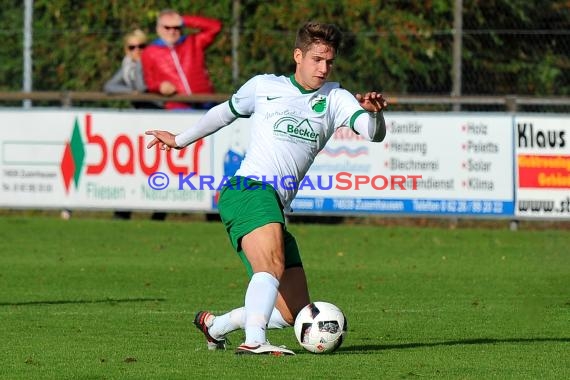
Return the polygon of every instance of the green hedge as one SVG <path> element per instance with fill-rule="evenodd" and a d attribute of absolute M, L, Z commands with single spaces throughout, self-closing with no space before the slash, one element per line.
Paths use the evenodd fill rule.
<path fill-rule="evenodd" d="M 293 70 L 292 47 L 297 26 L 310 19 L 337 23 L 346 33 L 346 39 L 332 79 L 340 80 L 345 87 L 355 91 L 376 89 L 391 93 L 429 93 L 448 94 L 451 90 L 453 4 L 452 0 L 408 1 L 352 0 L 261 1 L 242 0 L 240 13 L 239 78 L 232 79 L 232 0 L 207 1 L 181 0 L 174 4 L 181 13 L 190 13 L 219 18 L 225 27 L 207 53 L 210 72 L 218 92 L 229 93 L 254 74 L 269 72 L 288 74 Z M 568 79 L 568 50 L 569 12 L 563 10 L 565 1 L 531 2 L 512 0 L 464 0 L 463 79 L 464 94 L 471 93 L 568 95 L 570 86 Z M 35 0 L 33 26 L 33 90 L 80 90 L 97 91 L 118 67 L 122 56 L 122 35 L 134 27 L 140 27 L 154 38 L 156 14 L 159 10 L 173 6 L 170 2 L 153 0 L 105 0 L 99 1 Z M 22 49 L 23 1 L 4 0 L 0 13 L 3 25 L 0 29 L 0 91 L 22 89 Z M 515 33 L 503 33 L 506 29 L 519 31 Z M 523 34 L 536 29 L 542 32 Z"/>

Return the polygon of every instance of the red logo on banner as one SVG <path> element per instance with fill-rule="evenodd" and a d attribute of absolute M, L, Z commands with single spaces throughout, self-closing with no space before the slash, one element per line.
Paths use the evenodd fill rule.
<path fill-rule="evenodd" d="M 570 188 L 570 156 L 529 155 L 518 155 L 518 172 L 519 188 Z"/>
<path fill-rule="evenodd" d="M 204 144 L 203 140 L 199 140 L 190 147 L 179 150 L 171 150 L 164 153 L 156 145 L 153 156 L 148 163 L 145 159 L 146 144 L 144 134 L 133 137 L 126 134 L 121 134 L 111 140 L 103 134 L 94 131 L 92 114 L 86 113 L 84 123 L 84 129 L 80 125 L 77 117 L 75 121 L 71 139 L 66 142 L 60 166 L 66 191 L 69 192 L 72 182 L 78 187 L 81 174 L 85 165 L 85 175 L 97 176 L 107 170 L 113 171 L 118 175 L 133 175 L 138 171 L 148 175 L 154 173 L 161 166 L 161 161 L 165 159 L 167 167 L 171 174 L 197 172 L 199 171 L 199 153 Z M 100 158 L 98 162 L 90 164 L 85 164 L 86 146 L 91 146 L 100 151 Z M 121 159 L 118 153 L 120 149 L 127 151 L 126 158 Z"/>

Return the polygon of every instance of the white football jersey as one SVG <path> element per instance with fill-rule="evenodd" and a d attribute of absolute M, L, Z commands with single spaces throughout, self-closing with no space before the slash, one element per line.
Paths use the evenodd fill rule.
<path fill-rule="evenodd" d="M 297 191 L 297 186 L 286 185 L 294 181 L 298 183 L 303 179 L 317 155 L 337 129 L 344 126 L 352 128 L 356 117 L 365 112 L 351 93 L 341 88 L 337 82 L 328 82 L 316 90 L 305 90 L 295 80 L 293 75 L 289 77 L 266 74 L 255 76 L 243 85 L 230 99 L 230 108 L 237 117 L 250 117 L 251 134 L 250 145 L 236 175 L 255 178 L 273 185 L 277 191 L 287 211 Z"/>

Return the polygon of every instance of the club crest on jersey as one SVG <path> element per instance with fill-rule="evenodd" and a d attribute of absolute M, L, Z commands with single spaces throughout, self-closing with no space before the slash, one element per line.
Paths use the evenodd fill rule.
<path fill-rule="evenodd" d="M 273 130 L 275 135 L 282 138 L 284 137 L 290 139 L 300 140 L 306 142 L 310 142 L 315 143 L 319 137 L 319 133 L 314 131 L 308 119 L 305 119 L 300 121 L 296 118 L 287 116 L 280 119 L 274 124 Z"/>
<path fill-rule="evenodd" d="M 326 108 L 326 96 L 322 95 L 319 95 L 312 99 L 311 98 L 310 105 L 312 110 L 318 113 L 322 113 Z"/>

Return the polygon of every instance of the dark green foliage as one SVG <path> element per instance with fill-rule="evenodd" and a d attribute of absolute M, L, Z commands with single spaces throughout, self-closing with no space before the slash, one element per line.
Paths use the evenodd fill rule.
<path fill-rule="evenodd" d="M 98 1 L 36 0 L 34 4 L 33 85 L 34 90 L 98 91 L 118 67 L 122 56 L 122 36 L 134 27 L 141 27 L 154 39 L 156 14 L 163 8 L 176 7 L 180 12 L 220 18 L 224 28 L 206 54 L 210 72 L 218 93 L 230 93 L 252 75 L 269 72 L 287 74 L 293 71 L 292 49 L 296 28 L 304 22 L 311 19 L 337 23 L 347 34 L 332 79 L 341 81 L 343 86 L 355 92 L 373 88 L 389 93 L 449 94 L 451 89 L 453 2 L 448 0 L 419 1 L 353 0 L 288 0 L 277 2 L 240 0 L 240 36 L 238 52 L 239 76 L 233 79 L 232 52 L 233 0 L 199 1 L 184 0 L 174 3 L 156 0 L 104 0 Z M 463 77 L 463 94 L 479 94 L 566 95 L 570 92 L 568 60 L 570 17 L 565 0 L 542 2 L 506 0 L 464 0 Z M 0 8 L 2 23 L 0 30 L 0 90 L 19 91 L 22 87 L 22 33 L 24 1 L 5 1 Z"/>
<path fill-rule="evenodd" d="M 20 26 L 23 22 L 23 10 L 21 6 L 22 1 L 14 0 L 6 4 L 5 0 L 0 8 L 0 20 L 2 20 L 0 28 L 0 58 L 0 91 L 13 90 L 22 90 L 22 85 L 23 55 L 22 51 L 23 39 L 23 34 Z"/>
<path fill-rule="evenodd" d="M 569 95 L 570 78 L 568 74 L 570 66 L 569 52 L 570 48 L 570 13 L 563 1 L 532 2 L 509 0 L 498 0 L 488 1 L 475 0 L 466 2 L 464 17 L 464 72 L 472 76 L 467 80 L 463 81 L 465 93 L 496 94 L 514 93 L 528 95 Z M 482 72 L 485 76 L 485 81 L 476 80 Z M 480 30 L 488 30 L 483 34 Z"/>

